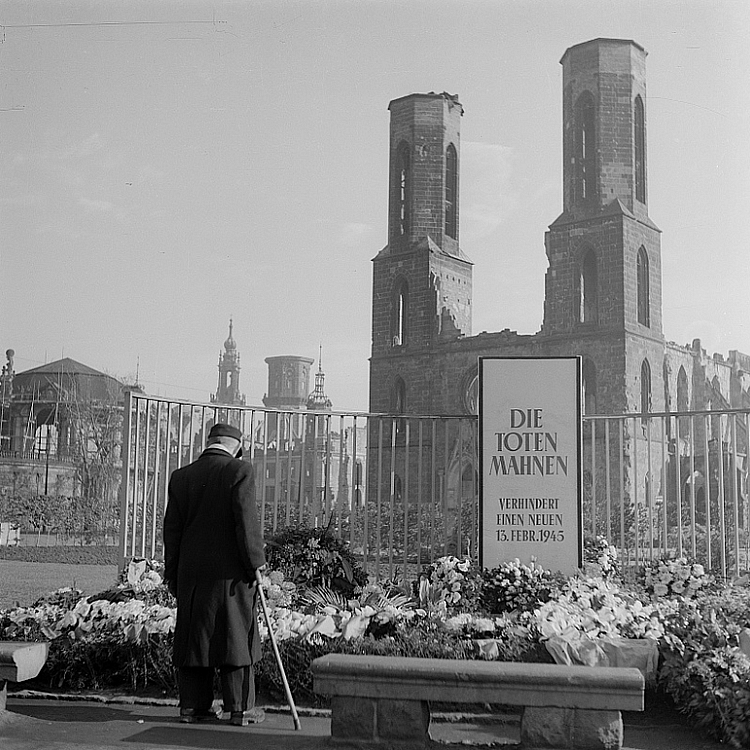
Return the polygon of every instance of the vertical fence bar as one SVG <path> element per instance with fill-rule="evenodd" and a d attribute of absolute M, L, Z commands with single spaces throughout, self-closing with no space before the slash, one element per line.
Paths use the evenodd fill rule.
<path fill-rule="evenodd" d="M 710 465 L 709 441 L 708 437 L 709 433 L 709 420 L 708 415 L 704 414 L 703 419 L 704 423 L 703 428 L 705 468 L 704 489 L 706 524 L 706 556 L 708 563 L 708 569 L 712 568 L 711 516 Z"/>
<path fill-rule="evenodd" d="M 194 418 L 194 413 L 195 409 L 194 405 L 190 405 L 189 408 L 190 416 L 188 428 L 188 463 L 192 463 L 194 459 L 194 442 L 195 444 L 193 428 Z"/>
<path fill-rule="evenodd" d="M 319 512 L 320 505 L 318 487 L 319 462 L 318 458 L 319 454 L 318 439 L 318 417 L 315 416 L 308 420 L 308 428 L 312 422 L 311 461 L 311 485 L 310 502 L 308 510 L 310 515 L 310 525 L 317 528 L 319 524 Z"/>
<path fill-rule="evenodd" d="M 431 479 L 431 495 L 429 507 L 430 509 L 430 547 L 429 562 L 432 563 L 435 558 L 435 512 L 437 496 L 437 459 L 436 450 L 437 434 L 436 419 L 431 419 L 431 465 L 430 469 Z"/>
<path fill-rule="evenodd" d="M 127 390 L 125 394 L 123 430 L 123 445 L 121 450 L 122 470 L 120 506 L 119 554 L 120 562 L 120 569 L 124 568 L 125 561 L 131 556 L 128 545 L 129 523 L 129 500 L 132 488 L 131 477 L 131 445 L 132 411 L 135 398 L 131 390 Z"/>
<path fill-rule="evenodd" d="M 737 455 L 736 414 L 728 415 L 728 419 L 731 419 L 731 443 L 732 447 L 731 460 L 732 483 L 733 505 L 734 541 L 734 575 L 739 577 L 740 571 L 740 543 L 739 520 L 739 496 L 737 484 Z"/>
<path fill-rule="evenodd" d="M 269 420 L 272 415 L 268 411 L 262 414 L 262 454 L 260 472 L 260 477 L 256 477 L 256 483 L 259 479 L 259 503 L 261 510 L 262 523 L 264 530 L 266 521 L 265 514 L 265 509 L 267 501 L 267 493 L 266 486 L 268 474 L 269 444 Z M 272 524 L 272 533 L 276 533 L 276 526 Z"/>
<path fill-rule="evenodd" d="M 644 493 L 648 511 L 649 537 L 649 560 L 653 561 L 654 557 L 654 516 L 653 509 L 655 502 L 655 491 L 653 477 L 652 458 L 651 421 L 651 417 L 646 417 L 646 424 L 647 469 L 647 486 L 648 491 Z"/>
<path fill-rule="evenodd" d="M 280 475 L 281 452 L 282 434 L 279 426 L 281 413 L 277 411 L 274 415 L 275 419 L 274 483 L 273 504 L 273 520 L 272 525 L 273 533 L 276 534 L 278 527 L 278 518 L 280 487 L 281 480 Z M 261 506 L 261 527 L 265 529 L 265 515 L 266 503 L 264 497 Z"/>
<path fill-rule="evenodd" d="M 299 496 L 298 500 L 299 504 L 298 513 L 299 511 L 298 524 L 305 524 L 305 508 L 307 504 L 306 496 L 307 480 L 307 453 L 308 431 L 309 425 L 307 419 L 301 415 L 299 422 L 300 426 L 300 467 L 299 490 Z"/>
<path fill-rule="evenodd" d="M 293 497 L 293 458 L 294 436 L 294 419 L 292 413 L 285 413 L 283 421 L 285 430 L 286 464 L 286 485 L 285 508 L 285 523 L 288 528 L 291 524 L 291 513 Z"/>
<path fill-rule="evenodd" d="M 442 492 L 442 503 L 444 524 L 443 525 L 443 543 L 442 547 L 443 555 L 449 554 L 449 541 L 448 536 L 450 527 L 449 522 L 449 481 L 449 467 L 450 453 L 449 442 L 450 422 L 445 419 L 444 427 L 443 473 Z"/>
<path fill-rule="evenodd" d="M 323 489 L 323 526 L 330 522 L 331 506 L 331 493 L 330 489 L 331 481 L 331 414 L 325 416 L 325 458 Z"/>
<path fill-rule="evenodd" d="M 143 472 L 144 478 L 143 482 L 142 503 L 141 552 L 141 556 L 146 557 L 146 542 L 148 522 L 148 499 L 149 477 L 150 429 L 151 416 L 150 401 L 147 399 L 144 400 L 145 410 L 145 435 L 143 443 Z"/>
<path fill-rule="evenodd" d="M 170 469 L 171 443 L 172 413 L 172 402 L 166 401 L 166 422 L 164 448 L 164 467 L 163 490 L 163 500 L 161 510 L 162 520 L 166 511 L 166 507 L 168 500 L 168 489 L 171 473 Z"/>
<path fill-rule="evenodd" d="M 627 564 L 630 565 L 630 546 L 627 542 L 625 528 L 625 505 L 626 501 L 625 486 L 625 476 L 624 465 L 625 445 L 624 441 L 625 431 L 625 420 L 621 418 L 618 422 L 618 430 L 619 444 L 618 457 L 620 500 L 620 543 L 623 550 L 627 550 Z"/>
<path fill-rule="evenodd" d="M 681 460 L 680 443 L 680 420 L 677 416 L 675 419 L 675 446 L 674 453 L 675 479 L 674 488 L 677 507 L 677 552 L 679 558 L 683 557 L 683 531 L 682 508 Z"/>
<path fill-rule="evenodd" d="M 352 435 L 351 445 L 352 465 L 349 520 L 349 538 L 351 547 L 355 548 L 356 530 L 356 523 L 358 518 L 359 508 L 357 493 L 359 476 L 357 454 L 357 418 L 355 414 L 352 421 L 351 435 Z M 366 572 L 367 551 L 368 549 L 366 532 L 364 533 L 362 542 L 363 554 L 363 563 Z"/>
<path fill-rule="evenodd" d="M 178 411 L 178 443 L 177 447 L 178 451 L 177 456 L 177 463 L 176 468 L 180 468 L 183 463 L 183 447 L 184 445 L 183 441 L 185 424 L 184 426 L 184 404 L 180 403 Z"/>
<path fill-rule="evenodd" d="M 638 426 L 638 418 L 633 416 L 633 430 L 631 439 L 633 454 L 633 477 L 632 486 L 634 509 L 634 544 L 635 566 L 638 567 L 640 556 L 640 519 L 639 496 L 639 484 L 640 486 L 638 467 L 638 440 L 637 436 Z"/>
<path fill-rule="evenodd" d="M 417 518 L 416 536 L 417 540 L 417 556 L 416 560 L 417 566 L 417 578 L 420 572 L 422 543 L 422 514 L 423 512 L 421 502 L 423 486 L 423 451 L 424 447 L 423 436 L 424 419 L 420 418 L 418 430 L 418 448 L 417 471 L 416 519 Z"/>
<path fill-rule="evenodd" d="M 591 430 L 591 508 L 592 530 L 592 538 L 595 539 L 597 535 L 597 517 L 596 498 L 597 498 L 596 487 L 596 420 L 590 420 Z"/>
<path fill-rule="evenodd" d="M 381 576 L 380 566 L 380 562 L 382 546 L 382 490 L 384 482 L 383 471 L 383 417 L 378 417 L 378 455 L 377 478 L 376 521 L 376 538 L 375 563 L 375 577 L 379 580 Z"/>
<path fill-rule="evenodd" d="M 355 416 L 353 422 L 353 446 L 352 453 L 354 457 L 354 464 L 353 468 L 354 478 L 352 485 L 355 489 L 355 493 L 352 503 L 352 513 L 350 517 L 350 535 L 354 540 L 356 517 L 353 512 L 356 499 L 356 488 L 360 485 L 364 485 L 361 490 L 362 522 L 362 538 L 363 558 L 365 565 L 365 572 L 369 573 L 369 530 L 368 517 L 369 483 L 366 471 L 368 465 L 370 453 L 370 417 L 365 417 L 365 455 L 367 459 L 364 463 L 362 472 L 360 476 L 357 458 L 357 448 L 358 438 L 357 417 Z"/>
<path fill-rule="evenodd" d="M 339 421 L 339 447 L 338 470 L 338 478 L 336 496 L 333 501 L 333 506 L 337 515 L 337 534 L 340 539 L 343 533 L 344 495 L 344 489 L 346 476 L 345 449 L 346 434 L 344 416 L 340 414 Z M 354 483 L 350 493 L 350 502 L 351 504 L 354 491 Z M 352 455 L 352 464 L 356 466 L 356 455 Z"/>
<path fill-rule="evenodd" d="M 474 451 L 472 471 L 473 520 L 472 537 L 474 541 L 474 552 L 473 556 L 477 564 L 480 565 L 479 550 L 479 508 L 478 485 L 479 449 L 479 422 L 478 417 L 473 420 L 473 439 Z"/>
<path fill-rule="evenodd" d="M 406 417 L 405 424 L 404 477 L 402 496 L 403 512 L 403 576 L 405 581 L 409 579 L 407 573 L 408 560 L 409 534 L 408 521 L 409 515 L 408 511 L 409 507 L 410 489 L 410 436 L 411 420 Z"/>
<path fill-rule="evenodd" d="M 605 514 L 605 538 L 614 544 L 612 529 L 611 513 L 612 511 L 611 486 L 610 432 L 611 424 L 610 420 L 604 420 L 605 436 L 604 435 L 605 445 L 605 455 L 604 459 L 605 463 L 605 499 L 606 503 Z"/>
<path fill-rule="evenodd" d="M 691 554 L 693 558 L 697 557 L 696 518 L 696 500 L 695 483 L 696 479 L 695 458 L 695 448 L 696 444 L 695 437 L 695 425 L 694 423 L 695 417 L 691 416 L 689 420 L 690 446 L 690 508 L 691 530 Z"/>
<path fill-rule="evenodd" d="M 727 535 L 725 505 L 726 499 L 724 473 L 724 455 L 723 446 L 724 438 L 722 426 L 722 416 L 718 416 L 719 427 L 717 440 L 718 450 L 718 503 L 720 534 L 720 553 L 722 576 L 726 581 L 727 575 L 726 539 Z"/>
<path fill-rule="evenodd" d="M 668 491 L 667 452 L 667 436 L 668 432 L 665 423 L 665 417 L 660 417 L 661 433 L 661 455 L 662 459 L 661 476 L 662 512 L 662 541 L 661 548 L 662 554 L 666 554 L 669 546 L 668 539 L 668 513 L 667 515 Z M 666 420 L 670 419 L 667 415 Z"/>
<path fill-rule="evenodd" d="M 241 418 L 241 424 L 240 428 L 243 434 L 243 460 L 250 461 L 254 467 L 255 448 L 255 441 L 254 410 L 250 408 L 249 412 L 243 410 Z M 247 427 L 247 421 L 248 415 L 250 420 L 250 428 Z M 249 447 L 247 451 L 244 450 L 249 444 Z"/>
<path fill-rule="evenodd" d="M 138 523 L 139 492 L 140 486 L 139 482 L 140 466 L 139 456 L 140 452 L 140 413 L 141 399 L 135 401 L 135 420 L 134 475 L 133 514 L 131 541 L 131 556 L 137 556 L 137 545 Z"/>
<path fill-rule="evenodd" d="M 457 514 L 456 527 L 456 557 L 462 558 L 462 536 L 463 494 L 463 430 L 464 424 L 462 419 L 459 419 L 458 424 L 458 462 L 457 460 L 458 469 L 456 497 Z"/>
<path fill-rule="evenodd" d="M 389 511 L 388 516 L 389 520 L 388 541 L 388 579 L 393 580 L 393 561 L 394 527 L 395 482 L 396 474 L 395 470 L 396 460 L 397 426 L 397 418 L 391 419 L 391 426 L 389 484 Z"/>
<path fill-rule="evenodd" d="M 744 515 L 745 547 L 744 570 L 747 571 L 750 566 L 750 412 L 745 414 L 745 452 L 743 486 L 744 493 L 745 511 Z"/>
<path fill-rule="evenodd" d="M 205 405 L 201 407 L 200 418 L 200 440 L 198 446 L 199 453 L 205 448 L 207 439 L 206 428 L 206 409 Z M 217 413 L 214 408 L 213 413 L 214 424 L 217 422 Z"/>
<path fill-rule="evenodd" d="M 156 534 L 157 524 L 159 476 L 160 441 L 161 433 L 160 429 L 161 401 L 154 404 L 155 410 L 155 420 L 156 424 L 155 431 L 155 445 L 154 466 L 152 516 L 152 532 L 150 554 L 150 558 L 154 559 L 156 555 Z"/>

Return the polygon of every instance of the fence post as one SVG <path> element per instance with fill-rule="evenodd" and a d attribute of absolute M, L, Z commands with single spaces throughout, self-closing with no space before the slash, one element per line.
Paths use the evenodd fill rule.
<path fill-rule="evenodd" d="M 123 570 L 128 555 L 127 551 L 128 523 L 129 516 L 128 509 L 128 500 L 130 492 L 131 448 L 131 419 L 133 395 L 132 391 L 127 390 L 125 394 L 122 449 L 122 476 L 120 484 L 120 500 L 119 567 Z"/>

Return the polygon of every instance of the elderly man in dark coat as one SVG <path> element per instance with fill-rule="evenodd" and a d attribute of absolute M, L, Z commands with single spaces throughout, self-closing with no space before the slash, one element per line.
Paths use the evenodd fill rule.
<path fill-rule="evenodd" d="M 173 658 L 178 671 L 181 721 L 189 722 L 216 719 L 218 715 L 212 711 L 214 669 L 219 669 L 225 711 L 231 713 L 230 723 L 243 726 L 264 720 L 262 709 L 254 708 L 255 696 L 253 665 L 261 656 L 257 621 L 255 571 L 265 566 L 264 546 L 255 495 L 254 471 L 251 464 L 240 460 L 242 433 L 228 424 L 215 424 L 210 431 L 206 448 L 196 461 L 173 472 L 169 482 L 168 502 L 164 520 L 165 581 L 177 599 L 177 614 Z"/>

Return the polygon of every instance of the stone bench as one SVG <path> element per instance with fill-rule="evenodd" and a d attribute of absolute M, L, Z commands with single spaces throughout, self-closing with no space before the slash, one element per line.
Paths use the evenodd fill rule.
<path fill-rule="evenodd" d="M 330 654 L 315 660 L 312 665 L 315 693 L 331 696 L 331 735 L 334 740 L 393 743 L 420 746 L 427 744 L 430 717 L 429 702 L 522 705 L 521 742 L 527 748 L 564 748 L 614 750 L 622 747 L 622 710 L 642 711 L 644 707 L 644 677 L 638 669 L 557 665 Z"/>
<path fill-rule="evenodd" d="M 0 641 L 0 711 L 6 710 L 7 694 L 7 682 L 19 683 L 33 678 L 38 675 L 45 663 L 48 655 L 49 643 L 21 642 L 8 642 Z"/>

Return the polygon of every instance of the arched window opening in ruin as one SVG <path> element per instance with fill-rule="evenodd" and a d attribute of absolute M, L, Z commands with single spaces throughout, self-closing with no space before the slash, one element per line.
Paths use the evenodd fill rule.
<path fill-rule="evenodd" d="M 641 246 L 638 252 L 637 259 L 637 318 L 639 323 L 650 328 L 650 315 L 649 264 L 648 255 L 645 248 Z"/>
<path fill-rule="evenodd" d="M 588 358 L 584 360 L 582 371 L 583 402 L 584 414 L 589 415 L 597 413 L 597 401 L 596 370 L 593 362 Z"/>
<path fill-rule="evenodd" d="M 636 97 L 634 107 L 634 154 L 635 176 L 635 198 L 642 203 L 646 203 L 646 180 L 645 157 L 645 117 L 643 101 L 640 95 Z"/>
<path fill-rule="evenodd" d="M 594 198 L 596 194 L 596 142 L 595 119 L 595 106 L 593 97 L 590 92 L 584 92 L 578 99 L 575 109 L 575 137 L 574 150 L 575 180 L 574 191 L 576 200 L 589 200 Z"/>
<path fill-rule="evenodd" d="M 392 394 L 392 410 L 394 414 L 402 414 L 405 412 L 406 404 L 406 388 L 404 380 L 401 377 L 397 377 L 393 383 Z"/>
<path fill-rule="evenodd" d="M 474 498 L 476 494 L 478 486 L 478 478 L 473 466 L 471 463 L 467 463 L 464 467 L 461 474 L 461 498 L 465 500 Z"/>
<path fill-rule="evenodd" d="M 714 410 L 720 410 L 728 406 L 724 398 L 721 387 L 721 383 L 718 376 L 715 374 L 711 381 L 711 388 L 709 409 Z M 722 416 L 718 415 L 714 416 L 712 415 L 709 420 L 710 424 L 710 439 L 714 439 L 718 440 L 722 439 Z"/>
<path fill-rule="evenodd" d="M 644 359 L 641 366 L 640 383 L 640 410 L 643 415 L 647 414 L 651 411 L 652 405 L 651 370 L 648 360 Z"/>
<path fill-rule="evenodd" d="M 57 425 L 49 422 L 43 422 L 36 427 L 34 439 L 34 454 L 38 456 L 42 455 L 57 456 L 58 450 L 58 442 L 59 434 Z"/>
<path fill-rule="evenodd" d="M 687 412 L 689 408 L 689 402 L 688 379 L 684 366 L 681 366 L 678 373 L 676 391 L 676 408 L 678 412 Z M 683 439 L 688 438 L 690 434 L 690 417 L 678 417 L 678 436 Z"/>
<path fill-rule="evenodd" d="M 585 255 L 581 264 L 579 283 L 579 322 L 584 323 L 595 323 L 597 319 L 598 305 L 598 292 L 597 261 L 596 256 L 593 250 L 589 250 Z"/>
<path fill-rule="evenodd" d="M 403 236 L 407 234 L 409 229 L 409 200 L 411 183 L 410 162 L 409 148 L 407 143 L 402 143 L 399 147 L 397 155 L 397 179 L 398 199 L 397 203 L 398 211 L 398 221 L 399 235 Z"/>
<path fill-rule="evenodd" d="M 453 144 L 449 144 L 446 152 L 445 197 L 445 232 L 447 236 L 457 239 L 457 210 L 458 176 L 457 153 L 456 149 Z"/>
<path fill-rule="evenodd" d="M 406 386 L 404 381 L 401 377 L 397 377 L 393 384 L 391 398 L 392 412 L 396 415 L 403 415 L 406 410 Z M 404 435 L 406 430 L 406 419 L 400 416 L 394 420 L 396 436 L 398 438 Z"/>
<path fill-rule="evenodd" d="M 402 279 L 395 285 L 393 294 L 391 316 L 391 342 L 393 346 L 402 346 L 406 344 L 407 338 L 408 306 L 409 302 L 408 285 L 405 279 Z"/>

